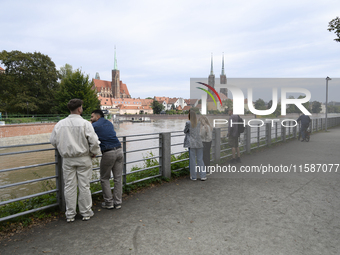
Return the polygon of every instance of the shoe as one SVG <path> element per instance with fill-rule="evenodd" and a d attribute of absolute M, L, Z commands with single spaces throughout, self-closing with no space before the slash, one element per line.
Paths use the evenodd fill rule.
<path fill-rule="evenodd" d="M 114 205 L 114 208 L 117 209 L 121 209 L 121 204 L 118 204 Z"/>
<path fill-rule="evenodd" d="M 240 157 L 237 157 L 236 161 L 237 163 L 241 163 L 241 161 Z"/>
<path fill-rule="evenodd" d="M 203 177 L 202 179 L 201 177 L 201 181 L 206 181 L 207 179 L 207 177 Z"/>
<path fill-rule="evenodd" d="M 233 158 L 232 160 L 231 158 L 230 164 L 235 164 L 237 162 L 235 158 Z"/>
<path fill-rule="evenodd" d="M 67 223 L 70 223 L 75 221 L 75 217 L 71 218 L 67 218 Z"/>
<path fill-rule="evenodd" d="M 190 180 L 194 181 L 198 180 L 195 178 L 195 179 L 191 177 L 190 176 Z"/>
<path fill-rule="evenodd" d="M 107 209 L 113 209 L 114 207 L 114 205 L 106 205 L 106 204 L 104 201 L 102 204 L 102 208 Z"/>
<path fill-rule="evenodd" d="M 90 218 L 94 216 L 94 215 L 93 211 L 92 214 L 89 216 L 83 216 L 82 221 L 86 221 L 90 220 Z"/>

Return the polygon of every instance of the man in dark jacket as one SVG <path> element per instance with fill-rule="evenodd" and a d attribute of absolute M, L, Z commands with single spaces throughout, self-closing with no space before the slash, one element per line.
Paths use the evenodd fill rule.
<path fill-rule="evenodd" d="M 114 209 L 112 208 L 120 209 L 122 202 L 122 179 L 123 161 L 124 157 L 120 142 L 117 137 L 112 123 L 104 118 L 104 113 L 100 110 L 94 110 L 91 115 L 91 121 L 95 131 L 99 139 L 102 156 L 100 167 L 100 177 L 103 194 L 104 202 L 102 203 L 102 207 L 108 209 Z M 111 170 L 112 171 L 114 180 L 114 185 L 113 198 L 110 185 Z"/>
<path fill-rule="evenodd" d="M 301 134 L 302 136 L 302 141 L 300 142 L 304 142 L 305 140 L 305 133 L 308 128 L 311 121 L 310 117 L 304 114 L 302 114 L 297 120 L 297 122 L 301 121 L 300 132 L 299 138 Z"/>

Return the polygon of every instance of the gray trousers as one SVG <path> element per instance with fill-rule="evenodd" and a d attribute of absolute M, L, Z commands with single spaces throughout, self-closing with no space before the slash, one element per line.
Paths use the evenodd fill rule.
<path fill-rule="evenodd" d="M 77 194 L 77 185 L 79 190 L 79 194 L 78 201 L 79 211 L 82 216 L 92 216 L 93 212 L 91 208 L 92 206 L 92 200 L 90 188 L 90 182 L 92 175 L 92 161 L 89 155 L 88 157 L 63 158 L 63 164 L 64 190 L 66 206 L 66 212 L 65 214 L 67 218 L 72 218 L 76 216 Z"/>
<path fill-rule="evenodd" d="M 122 180 L 123 160 L 124 156 L 123 153 L 122 148 L 118 148 L 120 149 L 108 151 L 103 153 L 100 165 L 100 178 L 105 204 L 109 206 L 115 204 L 122 204 Z M 111 190 L 110 183 L 111 171 L 114 179 L 114 184 L 113 197 Z"/>

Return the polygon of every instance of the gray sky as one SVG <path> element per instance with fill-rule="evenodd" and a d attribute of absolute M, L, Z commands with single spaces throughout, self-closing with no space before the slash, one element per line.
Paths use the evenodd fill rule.
<path fill-rule="evenodd" d="M 334 42 L 335 34 L 327 31 L 328 22 L 340 14 L 340 2 L 336 0 L 314 0 L 256 1 L 252 0 L 238 1 L 225 0 L 217 1 L 183 0 L 141 1 L 86 1 L 63 1 L 35 1 L 8 1 L 0 0 L 0 50 L 30 52 L 38 51 L 49 56 L 55 63 L 58 69 L 67 63 L 93 77 L 98 71 L 102 80 L 111 80 L 111 71 L 114 65 L 114 44 L 117 49 L 118 67 L 123 82 L 127 84 L 132 97 L 163 96 L 190 98 L 190 78 L 208 77 L 210 70 L 210 55 L 214 53 L 214 73 L 218 79 L 221 69 L 221 56 L 224 51 L 226 78 L 311 78 L 340 77 L 340 43 Z M 325 101 L 325 85 L 311 89 L 312 100 Z M 329 81 L 329 101 L 335 100 L 340 101 L 340 87 Z"/>

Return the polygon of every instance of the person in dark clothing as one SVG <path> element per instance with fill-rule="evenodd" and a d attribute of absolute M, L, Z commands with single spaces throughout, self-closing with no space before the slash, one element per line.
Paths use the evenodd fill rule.
<path fill-rule="evenodd" d="M 305 140 L 306 131 L 308 128 L 311 121 L 310 117 L 304 114 L 302 114 L 302 116 L 301 114 L 297 120 L 297 122 L 301 122 L 300 128 L 300 132 L 299 137 L 299 139 L 301 134 L 302 138 L 301 142 L 304 142 Z"/>
<path fill-rule="evenodd" d="M 239 135 L 238 125 L 233 123 L 237 123 L 238 123 L 239 117 L 238 115 L 233 115 L 233 110 L 230 110 L 229 113 L 230 116 L 228 125 L 228 134 L 227 134 L 229 142 L 229 145 L 232 149 L 232 158 L 231 163 L 241 163 L 239 145 L 239 139 L 240 133 Z M 236 151 L 237 153 L 237 159 L 236 156 Z M 231 125 L 232 122 L 233 124 Z"/>
<path fill-rule="evenodd" d="M 123 161 L 124 157 L 120 142 L 117 137 L 112 123 L 104 118 L 104 113 L 100 110 L 94 110 L 91 115 L 91 121 L 94 129 L 98 137 L 100 142 L 100 146 L 102 154 L 102 158 L 100 164 L 100 178 L 103 194 L 104 201 L 102 204 L 102 208 L 111 209 L 120 209 L 122 202 L 122 179 Z M 113 198 L 111 190 L 110 183 L 111 171 L 114 179 L 114 183 Z"/>

